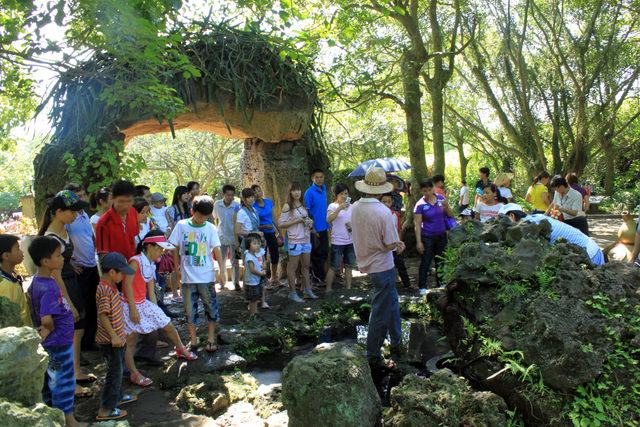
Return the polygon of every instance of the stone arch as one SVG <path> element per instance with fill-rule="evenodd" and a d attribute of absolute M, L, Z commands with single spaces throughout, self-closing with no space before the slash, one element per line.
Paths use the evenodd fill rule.
<path fill-rule="evenodd" d="M 316 82 L 309 69 L 293 62 L 277 50 L 265 36 L 217 26 L 214 34 L 204 38 L 201 33 L 193 40 L 187 40 L 181 48 L 187 56 L 199 59 L 192 64 L 200 69 L 201 77 L 174 75 L 167 79 L 166 85 L 173 89 L 186 108 L 169 119 L 143 105 L 134 107 L 126 103 L 110 104 L 101 97 L 105 86 L 96 76 L 103 79 L 121 69 L 116 58 L 96 54 L 93 59 L 80 67 L 84 73 L 63 73 L 49 96 L 53 104 L 50 116 L 54 122 L 52 142 L 44 146 L 34 161 L 35 171 L 34 185 L 37 216 L 42 214 L 46 202 L 72 178 L 79 176 L 85 187 L 110 181 L 119 176 L 119 162 L 122 151 L 131 138 L 141 135 L 187 129 L 212 132 L 227 137 L 246 140 L 241 162 L 242 185 L 260 184 L 277 206 L 282 206 L 287 184 L 293 179 L 305 184 L 310 184 L 308 172 L 318 166 L 328 171 L 329 161 L 319 136 L 318 117 L 321 107 L 317 98 Z M 241 84 L 222 73 L 230 62 L 242 72 L 248 73 Z M 255 64 L 244 64 L 237 59 L 247 53 L 263 67 L 257 73 Z M 245 81 L 254 81 L 253 87 Z"/>

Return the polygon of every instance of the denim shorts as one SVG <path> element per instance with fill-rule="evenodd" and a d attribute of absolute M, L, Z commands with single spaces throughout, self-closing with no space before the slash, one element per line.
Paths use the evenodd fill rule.
<path fill-rule="evenodd" d="M 182 283 L 182 291 L 187 318 L 188 325 L 193 326 L 197 325 L 198 319 L 198 297 L 200 297 L 203 305 L 206 318 L 208 323 L 214 323 L 220 320 L 214 281 L 207 283 Z"/>
<path fill-rule="evenodd" d="M 290 242 L 289 247 L 289 255 L 292 256 L 298 256 L 302 254 L 311 253 L 312 248 L 312 244 L 311 243 L 301 244 L 291 244 Z"/>
<path fill-rule="evenodd" d="M 356 263 L 356 258 L 353 244 L 341 245 L 333 245 L 332 243 L 330 254 L 330 268 L 333 270 L 340 270 L 342 262 L 344 262 L 345 267 L 354 267 Z"/>

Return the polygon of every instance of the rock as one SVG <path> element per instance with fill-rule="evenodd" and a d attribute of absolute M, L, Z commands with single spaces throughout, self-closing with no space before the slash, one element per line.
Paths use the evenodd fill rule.
<path fill-rule="evenodd" d="M 48 356 L 45 350 L 39 345 L 40 337 L 34 328 L 24 327 L 9 327 L 0 329 L 0 396 L 12 402 L 17 402 L 25 406 L 31 406 L 42 401 L 41 391 L 44 383 L 44 377 L 47 367 Z"/>
<path fill-rule="evenodd" d="M 280 413 L 284 410 L 284 405 L 282 404 L 281 397 L 282 389 L 281 385 L 270 385 L 272 386 L 261 385 L 258 389 L 249 396 L 249 400 L 252 404 L 256 411 L 257 415 L 264 419 L 267 419 L 273 415 Z"/>
<path fill-rule="evenodd" d="M 613 262 L 600 266 L 593 265 L 584 249 L 574 244 L 560 241 L 553 246 L 549 245 L 550 225 L 544 221 L 539 224 L 505 222 L 503 218 L 452 230 L 445 274 L 453 279 L 447 286 L 447 293 L 436 304 L 441 311 L 444 323 L 444 331 L 464 376 L 478 382 L 482 388 L 496 393 L 525 416 L 528 424 L 534 426 L 551 424 L 552 420 L 571 423 L 563 407 L 580 385 L 614 379 L 614 388 L 632 383 L 635 377 L 632 369 L 608 359 L 613 353 L 627 351 L 630 355 L 637 346 L 634 308 L 640 304 L 640 270 L 623 263 Z M 530 383 L 544 384 L 548 391 L 536 394 L 530 390 Z M 507 364 L 518 366 L 523 374 L 515 375 L 504 369 Z"/>
<path fill-rule="evenodd" d="M 391 390 L 391 398 L 392 410 L 385 415 L 385 426 L 419 427 L 454 426 L 470 425 L 479 426 L 506 426 L 506 415 L 507 405 L 502 398 L 491 392 L 476 392 L 471 389 L 463 378 L 456 376 L 448 369 L 443 369 L 435 373 L 431 378 L 425 379 L 412 375 L 405 376 L 401 384 Z"/>
<path fill-rule="evenodd" d="M 275 414 L 266 419 L 265 422 L 268 427 L 287 427 L 289 424 L 289 419 L 287 411 L 285 411 Z"/>
<path fill-rule="evenodd" d="M 215 353 L 201 352 L 198 353 L 199 357 L 196 361 L 187 362 L 179 359 L 172 359 L 160 375 L 159 382 L 160 388 L 165 389 L 184 386 L 195 382 L 199 382 L 202 375 L 223 371 L 243 370 L 246 366 L 246 360 L 235 353 L 231 346 L 220 345 Z"/>
<path fill-rule="evenodd" d="M 3 296 L 0 296 L 0 328 L 4 328 L 12 326 L 15 327 L 20 327 L 25 326 L 21 316 L 20 311 L 20 306 L 16 303 Z"/>
<path fill-rule="evenodd" d="M 319 345 L 306 355 L 296 357 L 284 368 L 282 382 L 282 400 L 288 411 L 290 427 L 302 426 L 306 427 L 353 426 L 372 426 L 376 424 L 380 411 L 380 399 L 372 380 L 370 369 L 363 350 L 359 346 L 340 343 L 328 343 Z"/>
<path fill-rule="evenodd" d="M 232 403 L 246 399 L 257 387 L 257 382 L 249 374 L 243 374 L 239 373 L 227 376 L 220 376 L 213 374 L 207 374 L 200 377 L 198 384 L 191 384 L 185 387 L 181 390 L 176 398 L 176 404 L 184 411 L 199 415 L 205 415 L 210 417 L 221 410 L 227 407 Z"/>
<path fill-rule="evenodd" d="M 64 427 L 66 424 L 64 413 L 58 409 L 52 408 L 42 403 L 38 403 L 29 407 L 25 407 L 17 403 L 8 401 L 0 396 L 0 425 L 9 427 Z"/>

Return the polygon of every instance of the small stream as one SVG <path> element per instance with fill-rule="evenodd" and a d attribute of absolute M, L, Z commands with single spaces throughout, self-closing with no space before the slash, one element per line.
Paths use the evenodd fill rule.
<path fill-rule="evenodd" d="M 308 353 L 318 344 L 330 342 L 340 342 L 365 345 L 367 335 L 367 325 L 359 325 L 336 331 L 326 327 L 317 343 L 311 343 L 293 348 L 290 352 L 273 355 L 255 362 L 248 371 L 260 384 L 267 385 L 281 384 L 282 379 L 282 372 L 285 367 L 294 357 Z M 451 350 L 439 330 L 432 326 L 425 325 L 415 319 L 402 319 L 402 329 L 403 341 L 410 357 L 414 362 L 410 364 L 419 370 L 417 376 L 428 377 L 431 371 L 437 369 L 435 362 Z M 402 381 L 404 374 L 398 370 L 388 371 L 372 372 L 372 376 L 382 402 L 383 406 L 390 406 L 389 397 L 391 389 Z"/>

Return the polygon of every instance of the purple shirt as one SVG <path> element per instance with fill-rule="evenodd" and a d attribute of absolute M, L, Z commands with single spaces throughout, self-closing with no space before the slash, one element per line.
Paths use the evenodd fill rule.
<path fill-rule="evenodd" d="M 48 315 L 52 316 L 54 325 L 54 329 L 41 344 L 45 347 L 72 345 L 74 332 L 73 314 L 67 301 L 54 278 L 43 278 L 35 275 L 27 292 L 31 297 L 31 301 L 35 318 L 35 324 L 36 328 L 41 326 L 41 318 Z"/>
<path fill-rule="evenodd" d="M 439 235 L 446 232 L 445 215 L 445 209 L 439 201 L 444 200 L 444 197 L 440 195 L 436 195 L 438 202 L 434 205 L 427 202 L 423 196 L 416 204 L 414 208 L 414 214 L 418 215 L 422 215 L 421 230 L 421 234 L 426 235 Z"/>
<path fill-rule="evenodd" d="M 588 194 L 586 190 L 577 184 L 572 184 L 574 185 L 570 185 L 570 187 L 577 191 L 581 194 L 583 198 Z"/>

